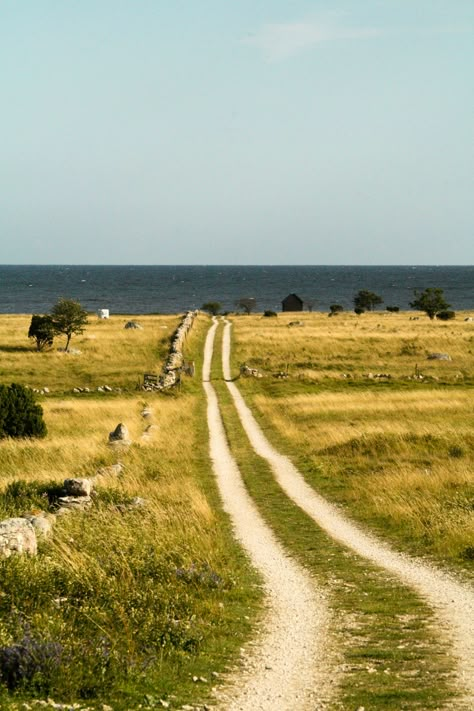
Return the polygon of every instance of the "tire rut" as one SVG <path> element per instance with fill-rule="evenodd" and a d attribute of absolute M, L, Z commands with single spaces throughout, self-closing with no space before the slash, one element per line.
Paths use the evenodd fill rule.
<path fill-rule="evenodd" d="M 247 552 L 253 564 L 262 575 L 266 597 L 264 620 L 256 640 L 244 650 L 242 657 L 243 668 L 230 675 L 229 682 L 215 692 L 220 707 L 232 711 L 268 711 L 273 708 L 282 711 L 310 709 L 326 709 L 334 684 L 329 684 L 328 661 L 330 657 L 328 629 L 329 625 L 329 612 L 325 597 L 309 574 L 285 552 L 261 517 L 246 490 L 236 463 L 231 454 L 227 441 L 215 391 L 209 380 L 215 333 L 217 326 L 215 321 L 208 333 L 205 346 L 203 370 L 203 384 L 207 397 L 211 458 L 224 508 L 231 518 L 235 535 Z"/>

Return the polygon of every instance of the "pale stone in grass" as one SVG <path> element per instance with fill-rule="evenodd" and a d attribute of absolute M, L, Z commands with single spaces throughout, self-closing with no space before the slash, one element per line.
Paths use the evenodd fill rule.
<path fill-rule="evenodd" d="M 9 557 L 13 554 L 21 554 L 26 553 L 30 555 L 36 555 L 37 551 L 37 541 L 35 531 L 31 523 L 25 518 L 11 518 L 0 522 L 0 557 Z"/>
<path fill-rule="evenodd" d="M 83 510 L 88 507 L 91 503 L 91 496 L 63 496 L 58 498 L 58 503 L 61 509 L 79 510 Z"/>
<path fill-rule="evenodd" d="M 109 443 L 113 445 L 117 444 L 122 445 L 128 445 L 132 443 L 129 437 L 129 432 L 127 427 L 123 423 L 119 423 L 113 432 L 109 433 Z"/>
<path fill-rule="evenodd" d="M 130 321 L 125 324 L 124 328 L 126 329 L 137 330 L 143 330 L 143 326 L 137 322 L 135 321 Z"/>
<path fill-rule="evenodd" d="M 64 480 L 64 492 L 66 496 L 79 497 L 85 496 L 86 497 L 90 496 L 93 486 L 91 480 L 86 478 L 68 478 Z"/>
<path fill-rule="evenodd" d="M 449 354 L 445 353 L 430 353 L 427 357 L 428 360 L 438 360 L 451 361 L 452 359 Z"/>

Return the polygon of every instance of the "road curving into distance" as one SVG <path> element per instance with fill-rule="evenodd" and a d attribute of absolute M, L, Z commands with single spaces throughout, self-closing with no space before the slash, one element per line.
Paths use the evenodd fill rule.
<path fill-rule="evenodd" d="M 237 465 L 231 454 L 226 437 L 215 390 L 209 381 L 214 340 L 217 324 L 215 320 L 206 337 L 203 368 L 203 385 L 208 401 L 207 415 L 209 428 L 211 457 L 224 509 L 229 514 L 236 537 L 247 552 L 252 563 L 261 574 L 266 598 L 262 627 L 256 640 L 243 651 L 242 666 L 216 694 L 220 708 L 230 711 L 268 711 L 272 709 L 286 711 L 326 709 L 334 683 L 334 668 L 329 675 L 330 646 L 328 606 L 324 595 L 307 572 L 286 553 L 260 515 L 245 488 Z"/>

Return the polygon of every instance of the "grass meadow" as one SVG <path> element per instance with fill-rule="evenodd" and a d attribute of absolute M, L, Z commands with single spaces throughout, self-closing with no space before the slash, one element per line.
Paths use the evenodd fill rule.
<path fill-rule="evenodd" d="M 155 372 L 166 354 L 170 339 L 179 322 L 179 316 L 113 316 L 109 319 L 100 319 L 94 315 L 89 315 L 89 324 L 83 333 L 72 337 L 70 349 L 81 351 L 80 355 L 66 354 L 59 349 L 65 347 L 66 337 L 56 337 L 52 348 L 40 353 L 36 352 L 34 341 L 27 338 L 31 315 L 1 315 L 0 320 L 0 383 L 15 382 L 39 389 L 47 387 L 53 392 L 60 393 L 79 387 L 97 388 L 104 385 L 133 391 L 144 372 Z M 138 321 L 143 330 L 125 329 L 124 325 L 130 320 Z"/>
<path fill-rule="evenodd" d="M 323 313 L 281 314 L 276 318 L 263 318 L 258 315 L 234 318 L 233 365 L 237 376 L 239 364 L 245 363 L 262 371 L 262 379 L 240 378 L 239 385 L 255 407 L 268 435 L 294 458 L 312 484 L 324 495 L 347 508 L 350 514 L 407 549 L 472 573 L 474 558 L 474 404 L 474 323 L 464 321 L 462 314 L 448 324 L 423 317 L 412 321 L 409 314 L 372 313 L 344 314 L 330 318 Z M 448 353 L 452 360 L 428 360 L 430 353 Z M 304 326 L 287 326 L 295 318 L 304 322 Z M 275 377 L 283 371 L 285 378 Z"/>
<path fill-rule="evenodd" d="M 130 389 L 145 370 L 158 371 L 179 317 L 141 317 L 144 331 L 123 331 L 123 318 L 93 324 L 71 343 L 83 352 L 77 356 L 30 352 L 19 342 L 27 327 L 27 317 L 0 317 L 0 346 L 9 363 L 2 362 L 2 382 L 14 380 L 51 388 L 52 394 L 40 398 L 49 433 L 44 440 L 0 440 L 0 516 L 4 518 L 49 509 L 48 493 L 55 492 L 66 476 L 92 477 L 98 469 L 121 461 L 125 468 L 120 476 L 107 475 L 99 480 L 90 510 L 57 517 L 52 538 L 41 542 L 37 557 L 13 557 L 0 561 L 0 652 L 3 674 L 0 697 L 1 709 L 21 709 L 23 702 L 50 697 L 63 703 L 75 701 L 95 710 L 108 703 L 117 711 L 169 704 L 173 707 L 206 699 L 217 676 L 235 661 L 260 606 L 258 581 L 233 539 L 228 521 L 221 510 L 208 455 L 206 419 L 199 374 L 203 339 L 209 322 L 200 316 L 186 342 L 186 356 L 197 361 L 196 379 L 184 378 L 180 389 L 164 395 Z M 133 444 L 120 452 L 107 446 L 108 433 L 120 422 L 127 424 Z M 108 383 L 122 389 L 123 393 L 70 394 L 73 385 Z M 151 420 L 140 417 L 144 404 L 154 409 Z M 140 439 L 150 422 L 155 426 L 149 440 Z M 146 500 L 146 506 L 133 507 L 135 496 Z"/>

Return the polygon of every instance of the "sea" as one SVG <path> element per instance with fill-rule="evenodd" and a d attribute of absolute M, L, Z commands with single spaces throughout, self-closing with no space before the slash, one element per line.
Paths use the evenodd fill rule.
<path fill-rule="evenodd" d="M 46 314 L 60 297 L 78 300 L 86 310 L 92 312 L 106 308 L 113 314 L 180 313 L 190 309 L 195 309 L 210 301 L 220 302 L 223 311 L 236 310 L 236 300 L 248 297 L 256 299 L 256 311 L 272 310 L 280 312 L 282 300 L 290 293 L 295 293 L 310 304 L 314 311 L 328 311 L 330 304 L 340 304 L 346 309 L 353 309 L 353 297 L 361 289 L 371 290 L 383 298 L 384 306 L 397 306 L 402 310 L 408 310 L 416 290 L 421 291 L 428 287 L 443 288 L 445 298 L 454 310 L 474 310 L 474 266 L 224 266 L 210 265 L 178 266 L 33 265 L 0 265 L 0 313 Z"/>

